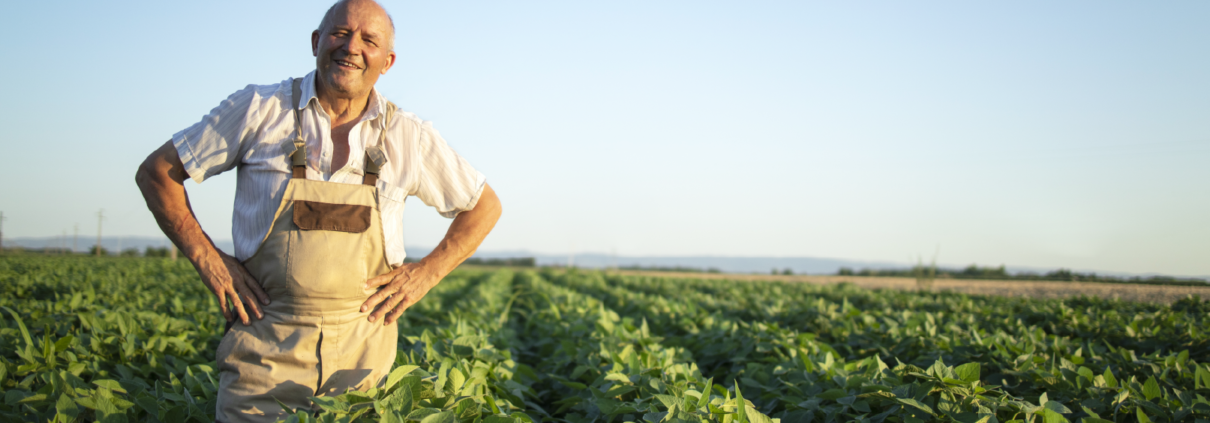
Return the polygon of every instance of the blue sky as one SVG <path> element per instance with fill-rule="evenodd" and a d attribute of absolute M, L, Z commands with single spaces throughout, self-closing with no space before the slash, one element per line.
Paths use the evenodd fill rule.
<path fill-rule="evenodd" d="M 803 256 L 902 261 L 940 249 L 940 263 L 1072 268 L 1210 276 L 1210 54 L 1210 4 L 1202 2 L 721 2 L 384 2 L 398 27 L 398 63 L 377 87 L 398 105 L 433 122 L 453 147 L 484 173 L 505 204 L 505 215 L 482 249 L 662 255 Z M 0 200 L 6 237 L 56 235 L 78 223 L 83 233 L 95 233 L 95 211 L 105 208 L 107 234 L 147 236 L 159 233 L 132 180 L 135 167 L 150 151 L 244 85 L 274 83 L 314 68 L 308 38 L 329 2 L 24 2 L 8 6 L 0 24 L 7 66 L 0 68 L 0 122 L 3 126 Z M 187 186 L 202 225 L 216 239 L 229 238 L 234 174 Z M 431 246 L 439 240 L 449 222 L 413 198 L 404 221 L 409 245 Z"/>

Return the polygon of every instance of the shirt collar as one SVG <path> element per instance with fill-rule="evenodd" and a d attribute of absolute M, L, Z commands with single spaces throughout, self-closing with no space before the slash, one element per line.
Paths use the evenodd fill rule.
<path fill-rule="evenodd" d="M 301 89 L 301 101 L 299 105 L 299 111 L 303 111 L 311 104 L 313 100 L 317 102 L 316 79 L 316 71 L 313 70 L 304 77 Z M 370 121 L 382 115 L 386 107 L 386 99 L 380 95 L 375 86 L 371 91 L 367 110 L 364 111 L 361 121 Z"/>

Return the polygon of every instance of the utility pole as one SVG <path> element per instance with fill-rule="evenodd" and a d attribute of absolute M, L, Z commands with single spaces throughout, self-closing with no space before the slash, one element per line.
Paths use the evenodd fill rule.
<path fill-rule="evenodd" d="M 78 243 L 79 229 L 78 224 L 75 224 L 74 228 L 73 243 L 72 253 L 74 253 L 78 251 Z"/>
<path fill-rule="evenodd" d="M 101 256 L 102 246 L 101 247 L 102 227 L 103 213 L 103 209 L 100 209 L 97 214 L 98 218 L 98 231 L 96 249 L 96 256 L 99 257 Z"/>

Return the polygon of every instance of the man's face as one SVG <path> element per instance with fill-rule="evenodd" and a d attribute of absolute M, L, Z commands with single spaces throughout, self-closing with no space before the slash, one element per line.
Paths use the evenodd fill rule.
<path fill-rule="evenodd" d="M 336 8 L 330 24 L 312 33 L 313 54 L 317 57 L 317 75 L 325 87 L 340 96 L 354 98 L 368 93 L 380 75 L 385 74 L 394 62 L 395 55 L 391 48 L 393 34 L 388 18 L 382 9 L 371 2 L 351 1 Z"/>

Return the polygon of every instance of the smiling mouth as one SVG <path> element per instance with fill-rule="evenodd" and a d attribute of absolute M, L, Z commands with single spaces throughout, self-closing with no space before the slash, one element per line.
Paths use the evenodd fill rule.
<path fill-rule="evenodd" d="M 342 60 L 336 60 L 335 63 L 341 67 L 348 68 L 356 69 L 360 69 L 360 67 L 350 62 Z"/>

